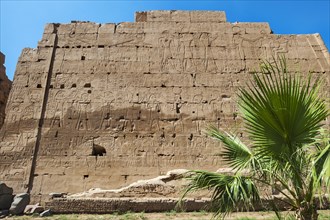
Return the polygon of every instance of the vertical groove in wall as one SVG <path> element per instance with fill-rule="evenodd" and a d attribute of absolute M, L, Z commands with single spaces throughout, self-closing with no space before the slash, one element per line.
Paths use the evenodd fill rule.
<path fill-rule="evenodd" d="M 46 80 L 46 84 L 44 88 L 44 94 L 42 102 L 41 112 L 38 124 L 38 128 L 36 140 L 32 159 L 31 168 L 29 177 L 28 186 L 27 192 L 30 193 L 33 187 L 33 184 L 35 172 L 38 153 L 39 150 L 42 131 L 42 127 L 44 122 L 45 115 L 47 103 L 48 102 L 49 90 L 50 85 L 52 76 L 54 62 L 55 60 L 55 55 L 58 41 L 57 32 L 57 26 L 55 26 L 54 29 L 54 41 L 51 55 L 50 60 L 47 77 Z"/>

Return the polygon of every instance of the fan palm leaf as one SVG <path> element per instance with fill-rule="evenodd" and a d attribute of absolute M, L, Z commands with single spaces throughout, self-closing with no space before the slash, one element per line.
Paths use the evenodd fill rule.
<path fill-rule="evenodd" d="M 234 210 L 237 206 L 242 205 L 248 208 L 255 202 L 260 200 L 259 193 L 255 182 L 266 184 L 281 193 L 285 198 L 285 202 L 291 206 L 302 219 L 313 219 L 317 218 L 316 210 L 313 199 L 317 190 L 322 189 L 322 183 L 330 184 L 330 143 L 328 138 L 326 144 L 320 144 L 319 137 L 323 122 L 329 114 L 325 102 L 319 95 L 321 81 L 319 77 L 313 80 L 311 74 L 305 80 L 287 72 L 285 59 L 283 57 L 271 63 L 267 61 L 263 62 L 260 67 L 260 72 L 253 75 L 253 81 L 246 87 L 240 89 L 238 104 L 240 108 L 250 143 L 246 144 L 233 134 L 221 131 L 212 125 L 207 130 L 207 134 L 223 144 L 223 150 L 221 154 L 225 162 L 236 172 L 232 175 L 222 174 L 203 171 L 191 171 L 189 179 L 191 181 L 184 194 L 201 189 L 208 189 L 213 191 L 212 197 L 213 205 L 217 206 L 216 216 L 222 216 Z"/>
<path fill-rule="evenodd" d="M 232 211 L 238 209 L 238 204 L 243 205 L 246 209 L 253 208 L 253 204 L 260 202 L 260 199 L 258 189 L 252 178 L 243 176 L 239 174 L 233 175 L 229 175 L 197 170 L 191 171 L 189 177 L 190 183 L 186 189 L 183 197 L 188 193 L 198 190 L 205 189 L 213 191 L 211 199 L 212 199 L 212 206 L 214 209 L 216 217 L 222 217 Z"/>
<path fill-rule="evenodd" d="M 214 127 L 216 126 L 210 125 L 207 130 L 207 134 L 211 137 L 223 143 L 223 151 L 221 155 L 222 156 L 224 161 L 225 161 L 230 165 L 232 169 L 239 171 L 248 168 L 254 167 L 256 166 L 253 153 L 238 137 L 233 135 L 226 132 L 221 132 L 218 128 Z"/>
<path fill-rule="evenodd" d="M 281 69 L 268 63 L 263 63 L 261 70 L 261 75 L 255 74 L 254 77 L 255 86 L 249 86 L 240 90 L 239 99 L 239 105 L 242 111 L 244 119 L 246 123 L 246 129 L 252 141 L 254 147 L 260 148 L 260 154 L 269 155 L 277 159 L 288 158 L 299 148 L 308 143 L 312 143 L 317 135 L 319 130 L 322 125 L 321 122 L 326 118 L 327 114 L 325 103 L 321 101 L 317 94 L 319 87 L 319 78 L 313 84 L 310 77 L 304 82 L 291 74 L 286 73 L 285 65 L 281 64 Z M 284 63 L 281 59 L 280 63 Z"/>

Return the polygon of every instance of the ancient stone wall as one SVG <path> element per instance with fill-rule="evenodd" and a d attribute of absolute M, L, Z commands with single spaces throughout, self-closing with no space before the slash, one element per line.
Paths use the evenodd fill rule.
<path fill-rule="evenodd" d="M 7 113 L 4 126 L 0 133 L 0 178 L 17 191 L 31 190 L 34 196 L 43 196 L 51 192 L 81 192 L 93 187 L 112 188 L 120 187 L 141 179 L 148 179 L 164 174 L 169 170 L 180 168 L 216 170 L 224 165 L 217 154 L 222 148 L 202 132 L 208 124 L 214 124 L 227 130 L 231 130 L 244 137 L 236 103 L 235 103 L 237 88 L 245 84 L 262 59 L 267 59 L 285 54 L 290 70 L 310 70 L 316 75 L 322 75 L 329 87 L 329 54 L 319 34 L 301 35 L 277 35 L 272 33 L 268 23 L 227 23 L 224 12 L 188 11 L 152 11 L 136 13 L 136 22 L 113 24 L 99 24 L 87 22 L 73 22 L 69 24 L 48 24 L 36 49 L 24 49 L 19 59 L 7 107 Z M 329 97 L 329 91 L 324 91 L 324 95 Z"/>
<path fill-rule="evenodd" d="M 0 128 L 1 128 L 4 122 L 5 116 L 5 109 L 7 101 L 11 86 L 11 82 L 6 75 L 6 69 L 4 65 L 5 61 L 5 56 L 4 54 L 0 52 Z"/>
<path fill-rule="evenodd" d="M 106 198 L 101 199 L 55 199 L 46 203 L 46 208 L 51 209 L 53 213 L 69 214 L 76 213 L 101 214 L 117 213 L 136 212 L 167 212 L 178 209 L 177 205 L 179 200 L 180 199 L 174 198 L 150 198 L 146 199 L 136 198 L 122 198 L 118 199 Z M 210 201 L 206 199 L 189 199 L 183 202 L 183 207 L 185 211 L 189 212 L 203 210 L 207 210 L 207 208 L 210 204 Z"/>

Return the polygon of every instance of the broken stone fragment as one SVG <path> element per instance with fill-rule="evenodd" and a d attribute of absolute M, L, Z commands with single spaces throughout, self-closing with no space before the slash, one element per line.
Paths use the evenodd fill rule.
<path fill-rule="evenodd" d="M 52 192 L 54 193 L 50 193 L 49 196 L 51 196 L 52 200 L 54 198 L 61 198 L 66 197 L 67 193 L 66 193 Z"/>
<path fill-rule="evenodd" d="M 25 208 L 24 213 L 27 214 L 33 214 L 38 213 L 38 214 L 43 212 L 44 210 L 44 208 L 37 203 L 38 204 L 32 205 L 27 205 Z"/>
<path fill-rule="evenodd" d="M 46 210 L 41 213 L 40 212 L 40 217 L 45 217 L 53 215 L 52 214 L 51 210 L 49 209 L 47 210 Z"/>
<path fill-rule="evenodd" d="M 27 193 L 20 193 L 22 194 L 17 194 L 14 198 L 14 200 L 9 210 L 9 213 L 13 215 L 18 215 L 23 213 L 27 205 L 29 204 L 30 200 L 30 195 Z"/>

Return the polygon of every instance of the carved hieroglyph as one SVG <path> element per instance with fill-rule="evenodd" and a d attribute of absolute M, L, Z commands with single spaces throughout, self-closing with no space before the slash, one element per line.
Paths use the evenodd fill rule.
<path fill-rule="evenodd" d="M 4 65 L 5 61 L 5 56 L 4 54 L 0 52 L 0 128 L 1 128 L 4 122 L 5 116 L 5 109 L 7 101 L 11 86 L 11 82 L 6 75 L 6 69 Z"/>
<path fill-rule="evenodd" d="M 190 11 L 151 11 L 136 13 L 136 22 L 113 24 L 99 24 L 87 22 L 73 22 L 69 24 L 48 24 L 36 49 L 24 49 L 19 59 L 7 107 L 5 123 L 0 134 L 0 179 L 18 191 L 32 190 L 33 195 L 45 195 L 51 192 L 81 192 L 93 187 L 110 188 L 122 187 L 140 179 L 150 179 L 177 168 L 215 170 L 225 166 L 217 154 L 221 147 L 202 132 L 208 124 L 214 124 L 226 130 L 231 130 L 244 137 L 240 118 L 237 114 L 236 96 L 237 88 L 245 84 L 262 59 L 269 59 L 278 55 L 286 55 L 290 71 L 311 71 L 316 75 L 324 76 L 326 89 L 329 84 L 329 54 L 319 34 L 299 35 L 277 35 L 272 33 L 268 23 L 227 23 L 224 12 Z M 324 96 L 329 97 L 329 91 L 324 90 Z"/>

